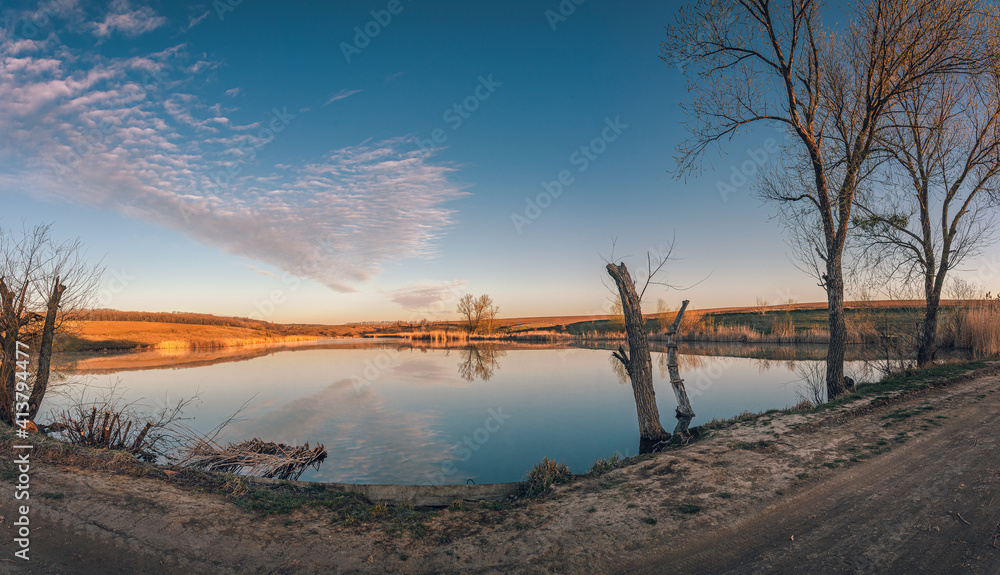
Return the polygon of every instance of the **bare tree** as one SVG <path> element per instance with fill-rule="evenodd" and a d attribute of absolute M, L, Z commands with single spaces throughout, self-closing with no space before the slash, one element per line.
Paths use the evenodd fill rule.
<path fill-rule="evenodd" d="M 86 263 L 83 247 L 79 241 L 58 242 L 51 237 L 51 225 L 40 225 L 30 230 L 24 229 L 18 233 L 0 231 L 0 421 L 12 426 L 21 421 L 34 420 L 49 389 L 52 354 L 55 334 L 66 328 L 76 312 L 92 306 L 103 269 Z"/>
<path fill-rule="evenodd" d="M 666 263 L 671 259 L 672 245 L 666 252 L 656 257 L 647 252 L 647 274 L 641 289 L 637 291 L 635 283 L 624 263 L 615 264 L 607 260 L 606 270 L 615 283 L 623 314 L 623 319 L 629 350 L 621 346 L 611 355 L 621 363 L 632 385 L 635 400 L 640 431 L 641 449 L 650 447 L 669 438 L 670 434 L 663 429 L 659 417 L 652 380 L 652 364 L 645 319 L 642 312 L 642 300 L 649 285 L 661 285 L 669 287 L 676 287 L 656 279 Z M 678 433 L 687 436 L 687 425 L 694 415 L 677 371 L 675 344 L 672 367 L 669 371 L 673 387 L 678 400 Z M 673 337 L 681 320 L 687 301 L 685 301 L 672 325 L 668 329 L 668 346 L 675 342 Z M 660 302 L 660 309 L 665 308 L 665 303 Z"/>
<path fill-rule="evenodd" d="M 480 321 L 480 317 L 476 308 L 476 300 L 472 294 L 466 294 L 460 299 L 457 307 L 458 313 L 462 316 L 467 332 L 471 334 L 478 330 Z"/>
<path fill-rule="evenodd" d="M 659 442 L 669 438 L 670 434 L 662 428 L 655 399 L 655 393 L 652 383 L 652 365 L 644 318 L 641 309 L 641 297 L 624 263 L 618 264 L 608 263 L 606 269 L 618 287 L 624 312 L 625 327 L 629 346 L 628 352 L 621 346 L 613 354 L 625 367 L 632 385 L 637 411 L 641 440 L 645 442 Z"/>
<path fill-rule="evenodd" d="M 474 301 L 475 312 L 479 318 L 480 329 L 483 333 L 492 334 L 497 328 L 497 323 L 499 312 L 499 307 L 494 304 L 490 296 L 484 294 Z"/>
<path fill-rule="evenodd" d="M 684 300 L 673 322 L 667 330 L 667 360 L 668 372 L 677 403 L 676 412 L 677 424 L 674 433 L 683 437 L 689 435 L 688 427 L 695 414 L 688 398 L 683 380 L 679 376 L 678 356 L 676 336 L 689 300 Z"/>
<path fill-rule="evenodd" d="M 861 231 L 861 259 L 889 279 L 922 285 L 925 306 L 917 348 L 917 363 L 921 366 L 932 364 L 936 351 L 940 300 L 950 271 L 994 240 L 994 219 L 991 210 L 1000 176 L 1000 56 L 999 52 L 983 59 L 979 73 L 972 75 L 929 76 L 902 98 L 891 129 L 881 134 L 881 143 L 891 161 L 887 166 L 884 184 L 859 197 L 854 223 Z M 995 11 L 992 25 L 982 31 L 987 35 L 979 40 L 988 48 L 994 44 L 998 29 Z M 901 184 L 893 185 L 897 175 Z"/>
<path fill-rule="evenodd" d="M 768 299 L 764 297 L 757 296 L 754 308 L 758 314 L 763 315 L 767 312 L 767 310 L 769 303 Z"/>
<path fill-rule="evenodd" d="M 491 333 L 496 330 L 499 311 L 499 307 L 494 304 L 490 296 L 484 294 L 477 298 L 471 294 L 467 294 L 460 299 L 457 310 L 461 316 L 467 330 L 469 334 L 481 332 Z"/>
<path fill-rule="evenodd" d="M 695 96 L 686 108 L 694 118 L 690 139 L 678 147 L 678 175 L 693 173 L 706 149 L 758 122 L 777 124 L 786 135 L 781 144 L 786 157 L 794 159 L 806 185 L 800 187 L 764 186 L 761 195 L 780 204 L 803 204 L 821 233 L 814 247 L 821 262 L 820 280 L 828 295 L 830 342 L 827 357 L 828 398 L 834 398 L 844 392 L 844 361 L 847 337 L 844 310 L 844 278 L 842 261 L 856 190 L 872 170 L 880 133 L 887 128 L 900 99 L 928 76 L 969 71 L 979 56 L 969 49 L 968 39 L 978 22 L 979 0 L 857 0 L 852 7 L 850 29 L 832 33 L 823 27 L 819 0 L 698 0 L 679 11 L 676 25 L 667 26 L 667 40 L 662 43 L 661 58 L 694 71 L 689 85 Z"/>

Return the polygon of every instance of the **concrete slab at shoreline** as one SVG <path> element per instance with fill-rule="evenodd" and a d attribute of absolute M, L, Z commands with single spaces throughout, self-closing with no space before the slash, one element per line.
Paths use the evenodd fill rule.
<path fill-rule="evenodd" d="M 263 478 L 246 478 L 251 482 L 271 484 L 290 484 L 300 487 L 312 487 L 321 484 L 327 489 L 363 495 L 373 502 L 382 501 L 398 504 L 408 503 L 416 507 L 446 507 L 455 501 L 494 501 L 503 500 L 517 494 L 521 483 L 500 483 L 476 485 L 388 485 L 308 482 L 302 481 L 287 481 Z"/>

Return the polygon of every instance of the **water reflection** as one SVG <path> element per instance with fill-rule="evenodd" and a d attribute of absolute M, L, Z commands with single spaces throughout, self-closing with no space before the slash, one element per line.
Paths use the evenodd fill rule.
<path fill-rule="evenodd" d="M 499 348 L 498 344 L 490 343 L 470 345 L 460 351 L 462 359 L 458 365 L 459 374 L 466 382 L 473 382 L 478 378 L 485 382 L 490 380 L 500 365 L 500 359 L 506 356 L 506 352 Z"/>
<path fill-rule="evenodd" d="M 318 391 L 277 406 L 272 402 L 264 402 L 241 414 L 241 419 L 227 431 L 227 438 L 261 437 L 276 442 L 297 445 L 310 441 L 324 443 L 329 455 L 325 464 L 317 471 L 310 470 L 304 476 L 307 480 L 333 482 L 347 480 L 357 482 L 384 483 L 421 483 L 437 469 L 437 462 L 449 453 L 450 448 L 440 431 L 441 423 L 437 414 L 410 411 L 389 404 L 381 394 L 370 386 L 357 389 L 351 379 L 342 379 Z"/>
<path fill-rule="evenodd" d="M 635 455 L 639 449 L 634 397 L 622 365 L 609 354 L 616 345 L 534 345 L 487 342 L 461 346 L 416 344 L 405 341 L 351 341 L 283 347 L 272 346 L 246 350 L 214 350 L 177 358 L 138 353 L 109 364 L 108 358 L 82 359 L 84 373 L 113 373 L 133 399 L 201 395 L 201 404 L 190 414 L 193 428 L 209 431 L 251 397 L 255 398 L 226 441 L 256 438 L 289 444 L 324 443 L 331 455 L 319 472 L 302 476 L 307 480 L 394 483 L 518 481 L 543 456 L 566 462 L 576 472 L 586 472 L 594 461 L 614 454 Z M 801 396 L 809 397 L 808 380 L 824 373 L 825 346 L 746 346 L 698 344 L 680 347 L 680 372 L 697 415 L 692 425 L 752 412 L 795 405 Z M 663 346 L 652 347 L 657 405 L 664 420 L 676 411 Z M 856 372 L 862 364 L 852 360 L 847 373 Z M 863 357 L 858 350 L 849 350 L 849 357 Z"/>

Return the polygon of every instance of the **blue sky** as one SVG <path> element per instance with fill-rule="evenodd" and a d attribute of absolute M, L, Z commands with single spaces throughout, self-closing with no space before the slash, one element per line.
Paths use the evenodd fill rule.
<path fill-rule="evenodd" d="M 0 152 L 3 227 L 52 221 L 56 237 L 80 237 L 108 268 L 102 300 L 109 307 L 134 310 L 177 310 L 260 317 L 284 323 L 452 317 L 461 293 L 490 293 L 506 316 L 600 313 L 608 300 L 602 257 L 611 253 L 637 268 L 645 266 L 645 253 L 677 241 L 667 277 L 672 284 L 700 284 L 685 292 L 656 289 L 648 301 L 690 299 L 696 308 L 752 304 L 755 299 L 821 301 L 825 294 L 789 262 L 778 224 L 745 184 L 723 198 L 717 187 L 778 132 L 763 126 L 726 144 L 724 155 L 711 154 L 702 178 L 673 179 L 673 149 L 686 135 L 680 103 L 687 93 L 680 69 L 659 59 L 659 43 L 679 4 L 667 2 L 563 2 L 564 19 L 554 20 L 558 2 L 386 2 L 289 3 L 220 1 L 213 3 L 57 1 L 3 3 L 0 125 L 7 136 Z M 545 201 L 561 174 L 566 184 L 544 209 L 528 205 Z"/>

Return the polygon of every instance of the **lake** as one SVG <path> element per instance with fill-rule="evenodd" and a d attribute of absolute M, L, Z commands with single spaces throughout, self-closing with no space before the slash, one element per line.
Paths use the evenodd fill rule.
<path fill-rule="evenodd" d="M 222 439 L 233 442 L 254 437 L 287 444 L 324 444 L 330 455 L 319 470 L 306 471 L 303 481 L 410 484 L 456 484 L 519 481 L 543 456 L 567 463 L 573 472 L 586 472 L 596 460 L 617 453 L 628 456 L 638 453 L 639 436 L 632 390 L 606 346 L 575 347 L 486 344 L 460 348 L 416 347 L 407 342 L 342 340 L 302 345 L 175 354 L 150 353 L 86 359 L 63 369 L 66 374 L 87 380 L 94 390 L 118 380 L 126 398 L 153 409 L 197 394 L 199 399 L 184 412 L 195 430 L 209 431 L 246 403 L 238 421 L 230 425 Z M 680 368 L 696 415 L 692 425 L 741 413 L 793 406 L 806 392 L 803 379 L 809 371 L 822 372 L 825 347 L 729 346 L 689 346 L 681 347 Z M 662 423 L 667 430 L 673 429 L 675 401 L 667 376 L 664 350 L 654 347 L 654 383 Z M 856 357 L 847 364 L 847 374 L 859 374 L 864 366 Z M 48 404 L 50 411 L 65 405 L 66 399 L 53 396 Z"/>

